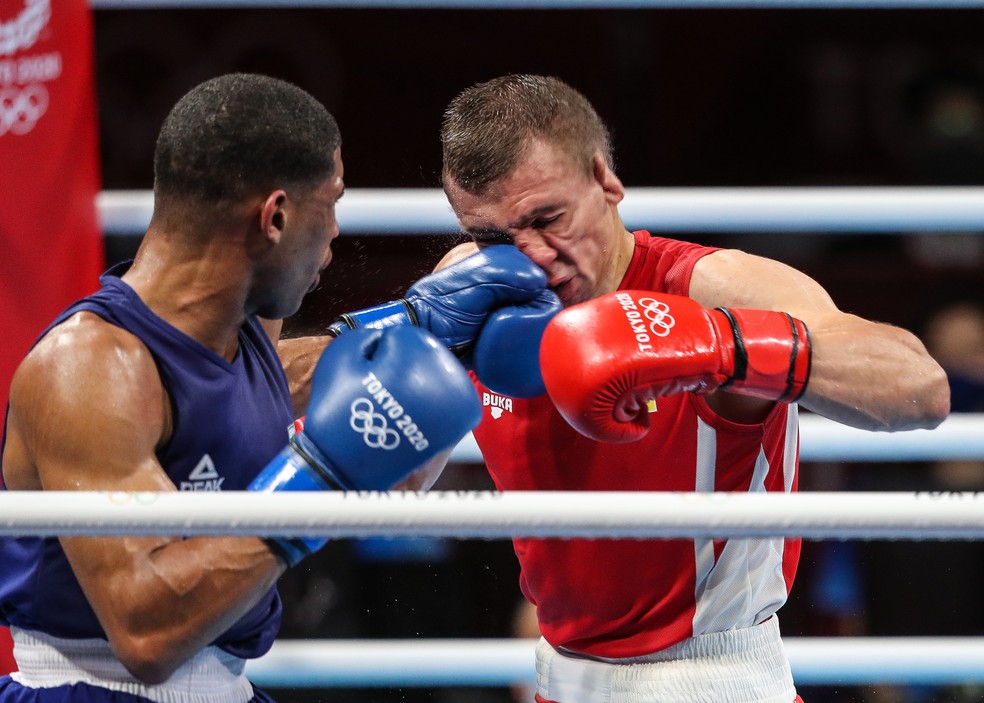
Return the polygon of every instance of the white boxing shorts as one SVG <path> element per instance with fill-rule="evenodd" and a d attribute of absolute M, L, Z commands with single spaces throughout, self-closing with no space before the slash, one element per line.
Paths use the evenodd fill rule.
<path fill-rule="evenodd" d="M 156 703 L 246 703 L 254 697 L 253 687 L 244 675 L 245 661 L 213 646 L 206 647 L 176 670 L 165 682 L 155 685 L 147 685 L 134 678 L 113 654 L 107 641 L 102 639 L 64 639 L 12 626 L 11 633 L 14 643 L 14 657 L 19 669 L 9 677 L 26 688 L 50 688 L 81 683 L 138 696 Z"/>
<path fill-rule="evenodd" d="M 558 703 L 791 703 L 797 696 L 779 632 L 778 619 L 774 616 L 761 624 L 748 628 L 695 636 L 654 654 L 626 659 L 585 658 L 570 652 L 555 649 L 542 638 L 536 648 L 537 693 L 540 700 Z"/>

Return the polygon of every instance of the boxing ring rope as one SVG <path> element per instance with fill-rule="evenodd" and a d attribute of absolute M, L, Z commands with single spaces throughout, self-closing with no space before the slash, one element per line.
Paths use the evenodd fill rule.
<path fill-rule="evenodd" d="M 192 8 L 287 8 L 310 7 L 385 8 L 503 9 L 643 9 L 648 8 L 671 9 L 870 9 L 951 9 L 984 7 L 983 0 L 90 0 L 93 9 Z"/>
<path fill-rule="evenodd" d="M 825 461 L 906 462 L 944 460 L 967 460 L 984 459 L 984 414 L 967 413 L 950 415 L 937 429 L 887 433 L 871 432 L 848 427 L 817 415 L 801 412 L 799 417 L 801 434 L 800 441 L 800 456 L 802 461 Z M 452 452 L 451 461 L 462 463 L 481 463 L 483 459 L 474 437 L 469 434 Z"/>
<path fill-rule="evenodd" d="M 984 187 L 881 187 L 843 188 L 821 187 L 755 188 L 628 188 L 619 212 L 628 227 L 681 232 L 837 232 L 906 233 L 936 231 L 984 231 Z M 338 219 L 343 234 L 378 234 L 450 233 L 458 231 L 457 223 L 441 189 L 364 189 L 350 188 L 338 205 Z M 99 193 L 97 204 L 105 234 L 141 236 L 150 220 L 153 200 L 150 190 L 118 190 Z"/>
<path fill-rule="evenodd" d="M 248 663 L 246 672 L 257 685 L 269 687 L 329 687 L 504 686 L 535 679 L 534 662 L 535 639 L 416 640 L 279 640 L 265 657 Z M 876 682 L 883 684 L 940 684 L 956 682 L 984 682 L 984 638 L 956 637 L 829 638 L 783 637 L 795 681 L 800 685 L 852 685 Z"/>
<path fill-rule="evenodd" d="M 513 537 L 655 538 L 802 537 L 809 539 L 906 539 L 911 540 L 984 539 L 984 492 L 805 492 L 795 493 L 535 491 L 326 492 L 290 491 L 267 493 L 236 491 L 210 492 L 158 492 L 17 491 L 0 493 L 0 535 L 205 535 L 320 536 L 340 538 L 406 535 L 466 539 L 497 539 Z"/>
<path fill-rule="evenodd" d="M 802 535 L 809 538 L 984 539 L 984 493 L 770 493 L 462 492 L 400 493 L 283 492 L 270 494 L 238 492 L 113 493 L 109 492 L 0 492 L 0 535 L 80 534 L 315 534 L 343 537 L 409 534 L 456 538 L 526 536 L 646 537 Z M 532 678 L 532 642 L 525 640 L 413 640 L 401 641 L 277 641 L 269 654 L 249 664 L 249 674 L 258 685 L 271 687 L 504 685 Z M 984 682 L 984 638 L 787 638 L 787 648 L 798 684 Z"/>
<path fill-rule="evenodd" d="M 0 535 L 161 533 L 200 534 L 298 534 L 309 530 L 334 537 L 409 534 L 449 537 L 566 536 L 644 536 L 803 535 L 815 538 L 984 538 L 984 495 L 976 493 L 801 493 L 797 494 L 523 493 L 313 493 L 167 493 L 0 492 Z M 498 686 L 532 679 L 532 643 L 520 640 L 415 641 L 277 641 L 268 655 L 249 664 L 249 674 L 258 685 L 270 687 Z M 786 638 L 793 673 L 799 684 L 930 683 L 984 681 L 984 638 Z M 840 443 L 842 455 L 868 459 L 896 457 L 900 450 L 931 456 L 984 457 L 984 421 L 977 415 L 951 416 L 938 429 L 886 434 L 855 431 L 809 415 L 803 417 L 803 451 L 813 446 L 821 456 Z M 832 432 L 841 432 L 849 439 L 829 440 Z"/>

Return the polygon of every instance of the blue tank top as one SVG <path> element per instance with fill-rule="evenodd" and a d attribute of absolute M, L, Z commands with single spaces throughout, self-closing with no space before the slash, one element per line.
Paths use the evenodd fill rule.
<path fill-rule="evenodd" d="M 150 349 L 172 406 L 173 432 L 168 443 L 156 453 L 161 464 L 179 490 L 242 490 L 288 441 L 287 429 L 293 420 L 287 381 L 273 345 L 256 318 L 248 318 L 239 335 L 239 348 L 235 359 L 230 362 L 159 318 L 120 277 L 130 265 L 124 262 L 101 276 L 101 290 L 69 306 L 42 335 L 78 311 L 89 311 L 134 334 Z M 65 638 L 106 637 L 77 582 L 57 538 L 0 538 L 0 622 Z M 251 610 L 213 643 L 235 656 L 254 659 L 267 651 L 278 633 L 281 619 L 281 601 L 274 587 Z"/>

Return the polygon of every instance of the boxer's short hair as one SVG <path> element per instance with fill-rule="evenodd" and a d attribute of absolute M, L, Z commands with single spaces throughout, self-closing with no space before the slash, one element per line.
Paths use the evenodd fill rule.
<path fill-rule="evenodd" d="M 445 110 L 441 133 L 443 152 L 443 179 L 445 184 L 453 182 L 467 191 L 479 194 L 514 170 L 531 139 L 541 139 L 560 148 L 571 157 L 574 164 L 590 175 L 594 154 L 601 151 L 609 166 L 613 166 L 609 132 L 596 111 L 585 96 L 557 77 L 511 74 L 472 86 L 458 95 Z"/>
<path fill-rule="evenodd" d="M 257 74 L 236 73 L 220 76 L 198 85 L 181 98 L 166 117 L 157 140 L 154 159 L 155 197 L 158 201 L 191 200 L 218 207 L 223 203 L 235 203 L 286 185 L 312 186 L 330 177 L 334 169 L 334 152 L 342 140 L 335 119 L 320 102 L 299 87 L 281 80 Z"/>

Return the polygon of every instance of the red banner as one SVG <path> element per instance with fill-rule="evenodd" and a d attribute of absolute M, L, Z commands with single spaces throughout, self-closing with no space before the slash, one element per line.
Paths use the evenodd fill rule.
<path fill-rule="evenodd" d="M 13 371 L 35 338 L 58 312 L 74 299 L 95 290 L 105 257 L 95 202 L 100 185 L 100 173 L 93 48 L 92 11 L 88 0 L 0 0 L 0 404 L 5 407 Z"/>
<path fill-rule="evenodd" d="M 92 13 L 88 0 L 0 0 L 0 408 L 5 408 L 12 374 L 35 338 L 58 312 L 73 300 L 95 289 L 104 263 L 104 249 L 94 201 L 101 185 L 94 75 Z M 0 627 L 0 675 L 14 669 L 9 632 Z"/>

